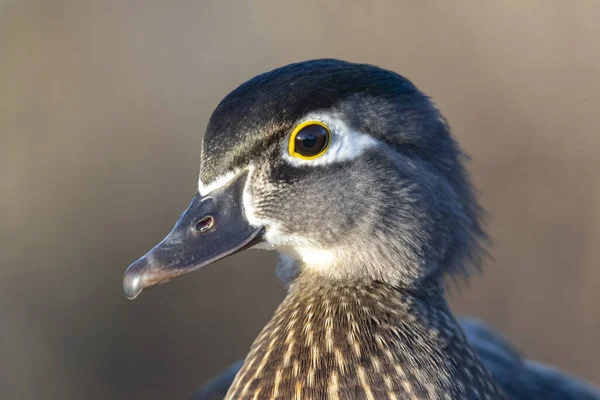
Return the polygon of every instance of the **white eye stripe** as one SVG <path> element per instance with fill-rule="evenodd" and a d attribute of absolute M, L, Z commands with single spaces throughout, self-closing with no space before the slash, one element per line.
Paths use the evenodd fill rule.
<path fill-rule="evenodd" d="M 203 183 L 199 176 L 198 185 L 198 190 L 200 195 L 204 196 L 225 185 L 228 183 L 238 174 L 239 170 L 234 171 L 230 171 L 218 177 L 214 180 L 207 184 Z"/>
<path fill-rule="evenodd" d="M 288 142 L 284 143 L 283 158 L 290 164 L 294 166 L 313 166 L 324 165 L 339 162 L 352 160 L 356 158 L 366 150 L 380 144 L 377 140 L 366 134 L 352 130 L 348 126 L 344 121 L 331 115 L 321 114 L 311 114 L 302 119 L 306 121 L 312 120 L 321 122 L 328 126 L 331 132 L 331 141 L 327 150 L 323 155 L 318 158 L 310 160 L 306 160 L 291 156 L 288 150 Z"/>
<path fill-rule="evenodd" d="M 351 130 L 345 122 L 334 115 L 312 113 L 306 116 L 302 121 L 318 121 L 323 123 L 330 129 L 331 135 L 331 141 L 326 152 L 318 158 L 310 160 L 306 160 L 294 157 L 289 154 L 287 141 L 284 143 L 283 158 L 290 164 L 294 166 L 305 166 L 309 165 L 316 166 L 352 160 L 358 157 L 368 149 L 376 146 L 381 143 L 374 138 L 366 134 L 357 131 Z M 209 183 L 203 183 L 199 176 L 198 185 L 198 190 L 201 195 L 204 196 L 216 190 L 230 182 L 239 172 L 239 170 L 233 170 L 221 175 Z"/>

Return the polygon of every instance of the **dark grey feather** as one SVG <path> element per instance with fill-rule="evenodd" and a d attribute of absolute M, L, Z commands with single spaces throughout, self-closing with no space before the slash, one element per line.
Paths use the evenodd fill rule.
<path fill-rule="evenodd" d="M 557 369 L 526 359 L 511 345 L 498 334 L 485 325 L 478 321 L 470 319 L 465 319 L 460 323 L 471 345 L 476 351 L 497 382 L 511 399 L 520 400 L 530 399 L 535 400 L 600 400 L 600 390 L 588 383 Z"/>

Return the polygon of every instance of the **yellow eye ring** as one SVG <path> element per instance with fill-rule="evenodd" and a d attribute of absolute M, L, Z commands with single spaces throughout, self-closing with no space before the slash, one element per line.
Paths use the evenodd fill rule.
<path fill-rule="evenodd" d="M 294 157 L 306 160 L 313 160 L 323 155 L 327 150 L 331 141 L 331 132 L 328 126 L 321 121 L 313 120 L 309 120 L 298 124 L 291 133 L 288 145 L 289 154 Z"/>

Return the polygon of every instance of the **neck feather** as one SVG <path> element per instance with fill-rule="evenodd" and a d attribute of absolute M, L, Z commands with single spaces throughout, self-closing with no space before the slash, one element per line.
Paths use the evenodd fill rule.
<path fill-rule="evenodd" d="M 379 282 L 350 285 L 320 281 L 314 276 L 300 276 L 290 287 L 288 295 L 255 341 L 228 394 L 228 399 L 262 398 L 301 399 L 337 398 L 395 399 L 447 398 L 498 399 L 503 398 L 489 374 L 469 345 L 449 310 L 440 287 L 426 291 L 407 292 Z"/>

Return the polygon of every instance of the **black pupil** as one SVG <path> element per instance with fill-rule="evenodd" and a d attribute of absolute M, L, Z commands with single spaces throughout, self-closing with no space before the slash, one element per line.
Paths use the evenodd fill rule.
<path fill-rule="evenodd" d="M 328 141 L 328 132 L 322 125 L 312 124 L 314 125 L 309 125 L 301 129 L 297 134 L 295 138 L 295 152 L 299 153 L 300 155 L 309 157 L 319 155 L 327 145 Z"/>

